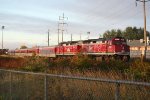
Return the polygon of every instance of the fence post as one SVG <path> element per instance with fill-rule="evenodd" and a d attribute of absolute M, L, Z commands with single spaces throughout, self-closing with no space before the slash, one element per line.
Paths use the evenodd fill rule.
<path fill-rule="evenodd" d="M 10 70 L 10 88 L 9 86 L 10 90 L 10 100 L 12 100 L 12 72 Z"/>
<path fill-rule="evenodd" d="M 45 85 L 44 88 L 45 86 L 45 100 L 47 100 L 47 76 L 45 72 L 45 83 L 44 81 Z"/>
<path fill-rule="evenodd" d="M 26 99 L 29 100 L 29 93 L 28 95 L 29 90 L 28 87 L 29 89 L 28 79 L 28 75 L 29 74 L 25 75 L 25 81 L 26 93 Z"/>
<path fill-rule="evenodd" d="M 116 83 L 116 87 L 115 94 L 115 100 L 120 100 L 120 83 Z"/>

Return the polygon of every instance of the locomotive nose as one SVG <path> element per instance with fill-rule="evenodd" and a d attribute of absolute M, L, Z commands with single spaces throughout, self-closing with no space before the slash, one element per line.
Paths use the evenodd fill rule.
<path fill-rule="evenodd" d="M 125 52 L 125 51 L 128 52 L 129 50 L 129 46 L 127 45 L 123 45 L 125 44 L 121 45 L 122 50 Z"/>
<path fill-rule="evenodd" d="M 125 52 L 125 47 L 122 43 L 121 48 L 121 52 Z"/>
<path fill-rule="evenodd" d="M 121 46 L 122 50 L 126 49 L 124 47 L 126 46 L 122 45 Z"/>

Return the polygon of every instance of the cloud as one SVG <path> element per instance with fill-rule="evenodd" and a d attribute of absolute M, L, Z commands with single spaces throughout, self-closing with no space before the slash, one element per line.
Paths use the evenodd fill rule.
<path fill-rule="evenodd" d="M 60 15 L 61 17 L 63 12 L 65 15 L 69 19 L 64 21 L 69 25 L 64 27 L 69 31 L 64 33 L 66 37 L 65 36 L 66 41 L 69 36 L 70 38 L 70 34 L 74 34 L 74 38 L 78 39 L 80 33 L 84 34 L 83 37 L 85 39 L 87 31 L 91 31 L 90 37 L 92 38 L 97 37 L 98 39 L 99 34 L 101 34 L 107 30 L 113 29 L 114 28 L 118 29 L 119 28 L 123 29 L 128 26 L 132 26 L 143 27 L 143 8 L 142 3 L 138 2 L 138 6 L 136 8 L 135 4 L 135 0 L 108 0 L 110 1 L 102 0 L 48 0 L 12 0 L 2 0 L 0 8 L 0 21 L 1 25 L 5 25 L 6 27 L 5 31 L 10 35 L 10 34 L 14 34 L 14 37 L 13 35 L 8 39 L 7 37 L 7 41 L 12 39 L 14 43 L 16 40 L 17 44 L 20 40 L 20 43 L 27 42 L 32 44 L 30 41 L 32 40 L 33 44 L 40 44 L 39 42 L 47 41 L 45 40 L 47 35 L 46 35 L 48 29 L 50 29 L 51 33 L 52 40 L 52 44 L 56 44 L 57 42 L 57 29 L 58 19 Z M 150 15 L 149 11 L 150 9 L 149 4 L 148 2 L 146 8 L 147 12 L 147 28 L 150 32 Z M 44 38 L 42 34 L 45 34 Z M 44 42 L 43 46 L 44 44 L 45 46 L 46 42 Z"/>
<path fill-rule="evenodd" d="M 17 15 L 11 14 L 1 14 L 0 12 L 0 20 L 1 18 L 0 22 L 1 24 L 6 26 L 7 31 L 17 32 L 38 33 L 42 33 L 46 31 L 47 31 L 48 28 L 51 28 L 51 25 L 53 25 L 57 22 L 51 20 L 47 20 L 38 18 L 29 17 Z"/>

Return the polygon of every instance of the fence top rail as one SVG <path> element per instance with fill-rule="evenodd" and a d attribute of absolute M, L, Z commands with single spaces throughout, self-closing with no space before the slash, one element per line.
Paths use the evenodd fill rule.
<path fill-rule="evenodd" d="M 12 70 L 0 69 L 0 71 L 2 71 L 14 73 L 25 74 L 38 75 L 45 76 L 54 77 L 63 78 L 70 79 L 85 80 L 90 81 L 105 82 L 109 83 L 124 84 L 135 85 L 150 86 L 150 83 L 146 82 L 137 82 L 133 81 L 121 80 L 116 80 L 108 79 L 96 78 L 82 77 L 73 76 L 61 75 L 52 74 L 44 73 L 40 73 L 30 72 L 20 71 Z"/>

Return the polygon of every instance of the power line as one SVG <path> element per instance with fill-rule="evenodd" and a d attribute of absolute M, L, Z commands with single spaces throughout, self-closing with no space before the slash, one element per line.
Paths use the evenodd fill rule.
<path fill-rule="evenodd" d="M 127 10 L 128 9 L 128 12 L 130 10 L 128 6 L 131 6 L 131 4 L 126 6 L 124 6 L 122 7 L 122 5 L 119 5 L 119 6 L 117 5 L 117 7 L 119 7 L 120 8 L 121 7 L 121 9 L 115 9 L 116 7 L 108 6 L 108 3 L 107 3 L 108 8 L 107 9 L 110 9 L 108 11 L 105 12 L 105 14 L 108 14 L 108 16 L 103 17 L 103 19 L 106 19 L 110 17 L 112 17 L 115 16 L 116 14 L 119 14 L 120 12 L 123 13 L 123 10 Z M 85 13 L 89 13 L 91 11 L 91 12 L 95 12 L 100 14 L 101 12 L 105 11 L 105 9 L 102 9 L 102 7 L 105 5 L 106 6 L 105 4 L 101 4 L 102 6 L 97 7 L 97 6 L 90 10 L 91 10 Z M 93 15 L 90 15 L 90 14 L 86 15 L 86 18 L 88 18 L 88 20 L 96 20 L 96 21 L 102 17 L 99 16 L 97 18 L 94 18 Z M 108 13 L 110 11 L 111 12 L 110 14 Z M 110 5 L 111 3 L 109 3 Z M 124 0 L 123 0 L 124 1 Z M 98 8 L 99 8 L 99 9 Z M 98 9 L 98 10 L 97 9 Z M 114 9 L 115 9 L 115 10 Z"/>
<path fill-rule="evenodd" d="M 49 28 L 48 30 L 48 47 L 49 45 Z"/>
<path fill-rule="evenodd" d="M 103 24 L 104 22 L 105 26 L 106 27 L 110 26 L 111 25 L 106 26 L 107 23 L 108 25 L 110 22 L 108 24 L 108 21 L 106 19 L 110 18 L 108 17 L 116 16 L 116 19 L 118 15 L 120 15 L 124 14 L 124 11 L 121 10 L 123 9 L 125 9 L 125 12 L 126 10 L 126 13 L 130 10 L 129 7 L 130 6 L 132 5 L 128 5 L 126 6 L 121 9 L 117 10 L 115 11 L 117 12 L 114 12 L 105 17 L 104 17 L 100 19 L 100 17 L 94 18 L 90 17 L 93 19 L 89 19 L 88 17 L 88 20 L 91 20 L 96 22 L 96 23 L 100 22 L 98 23 L 103 23 L 98 21 L 100 20 L 104 20 Z M 109 20 L 114 23 L 116 21 L 114 20 Z M 121 11 L 121 13 L 117 13 L 119 12 L 119 10 Z M 126 9 L 125 8 L 128 8 Z M 89 21 L 89 22 L 90 22 L 91 21 Z M 87 23 L 88 23 L 88 22 L 87 21 Z"/>
<path fill-rule="evenodd" d="M 125 18 L 133 18 L 134 21 L 134 17 L 142 14 L 138 12 L 134 13 L 133 13 L 135 9 L 132 5 L 134 5 L 131 2 L 126 5 L 116 5 L 116 7 L 113 6 L 112 8 L 111 3 L 112 3 L 114 2 L 109 3 L 105 3 L 105 1 L 103 0 L 103 2 L 100 1 L 96 4 L 98 5 L 91 8 L 93 9 L 89 9 L 84 13 L 86 13 L 85 15 L 80 17 L 80 19 L 83 19 L 83 21 L 85 16 L 87 20 L 86 19 L 86 24 L 92 25 L 91 22 L 91 20 L 94 24 L 96 21 L 97 26 L 100 22 L 101 23 L 105 24 L 104 27 L 102 25 L 103 29 L 105 27 L 113 26 L 117 24 L 118 22 L 118 26 L 123 25 L 128 22 L 120 19 L 120 18 L 124 17 Z M 89 12 L 93 12 L 97 13 L 97 12 L 101 13 L 101 11 L 105 11 L 105 9 L 101 9 L 105 7 L 105 6 L 107 6 L 106 8 L 110 9 L 108 11 L 111 10 L 111 12 L 107 13 L 109 12 L 106 11 L 107 15 L 103 17 L 99 16 L 95 15 L 97 16 L 90 15 Z M 115 18 L 117 19 L 118 17 L 121 21 L 122 22 L 120 22 L 116 20 L 115 19 Z M 122 2 L 121 0 L 122 3 L 127 2 L 123 0 Z M 130 13 L 127 17 L 126 13 Z M 111 20 L 110 18 L 114 18 L 114 19 Z M 132 10 L 133 12 L 131 13 L 130 11 Z M 106 19 L 110 19 L 109 21 Z M 93 30 L 97 30 L 96 28 Z M 102 21 L 102 22 L 99 21 L 103 20 Z M 119 9 L 116 9 L 117 8 Z"/>
<path fill-rule="evenodd" d="M 111 18 L 121 18 L 119 16 L 123 15 L 122 16 L 126 16 L 126 13 L 129 13 L 129 11 L 133 10 L 134 9 L 133 6 L 131 6 L 131 4 L 128 4 L 127 6 L 123 6 L 122 9 L 117 9 L 115 11 L 113 11 L 114 12 L 108 15 L 108 16 L 105 16 L 106 17 L 100 18 L 100 17 L 97 17 L 97 18 L 92 18 L 92 20 L 94 20 L 95 22 L 98 22 L 98 20 L 104 20 L 104 22 L 103 23 L 105 23 L 106 22 L 105 27 L 111 26 L 114 25 L 114 22 L 117 23 L 116 20 L 109 20 L 109 23 L 108 23 L 108 21 L 106 20 L 107 19 L 111 17 Z M 142 13 L 136 12 L 136 14 L 134 13 L 134 16 L 133 13 L 129 14 L 128 18 L 132 18 Z M 126 21 L 121 21 L 121 23 L 119 25 L 126 22 Z M 113 24 L 111 24 L 106 26 L 106 24 L 109 24 L 110 22 L 113 23 Z M 132 8 L 131 7 L 132 7 Z"/>
<path fill-rule="evenodd" d="M 126 12 L 127 14 L 131 9 L 135 9 L 130 7 L 133 7 L 130 5 L 133 5 L 129 3 L 129 4 L 125 6 L 121 7 L 121 6 L 123 5 L 116 6 L 120 8 L 120 7 L 122 8 L 120 9 L 114 9 L 114 7 L 106 5 L 105 3 L 101 4 L 101 6 L 99 6 L 99 10 L 97 6 L 92 9 L 93 10 L 91 10 L 87 12 L 93 11 L 94 13 L 96 9 L 96 12 L 102 13 L 100 12 L 105 10 L 101 8 L 105 5 L 108 6 L 108 8 L 109 9 L 112 11 L 106 15 L 108 16 L 103 17 L 99 16 L 98 17 L 91 15 L 90 14 L 86 15 L 86 19 L 91 20 L 91 21 L 87 21 L 86 20 L 87 25 L 89 23 L 91 25 L 92 25 L 91 23 L 92 20 L 93 21 L 97 23 L 97 24 L 100 23 L 104 23 L 105 25 L 105 27 L 111 26 L 113 24 L 106 26 L 106 25 L 110 23 L 113 23 L 114 25 L 114 21 L 116 24 L 116 20 L 112 19 L 112 21 L 110 18 L 118 18 L 120 16 L 126 16 Z M 108 18 L 110 19 L 108 23 Z M 132 16 L 132 12 L 130 15 Z M 102 20 L 102 22 L 99 21 Z M 110 4 L 112 3 L 108 3 Z M 107 11 L 105 12 L 107 13 Z M 140 14 L 139 12 L 138 14 Z"/>
<path fill-rule="evenodd" d="M 64 37 L 63 34 L 64 36 L 64 31 L 68 31 L 66 30 L 64 30 L 64 26 L 68 24 L 64 21 L 69 19 L 67 18 L 69 17 L 65 17 L 64 14 L 64 12 L 62 16 L 59 16 L 58 31 L 58 45 L 59 43 L 59 33 L 61 30 L 62 36 L 62 43 L 63 41 Z M 61 29 L 60 27 L 61 24 Z"/>
<path fill-rule="evenodd" d="M 5 27 L 6 26 L 3 26 L 1 27 L 2 31 L 2 54 L 3 52 L 3 31 Z"/>
<path fill-rule="evenodd" d="M 59 29 L 60 26 L 58 21 L 58 31 L 57 29 L 58 33 L 58 46 L 59 44 L 59 35 L 60 27 Z"/>

